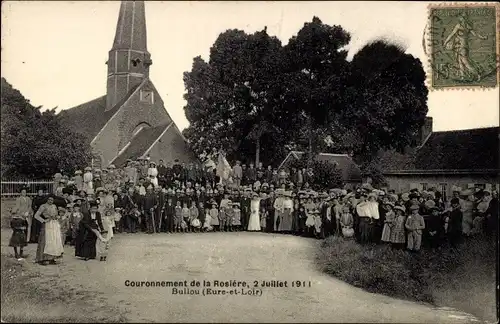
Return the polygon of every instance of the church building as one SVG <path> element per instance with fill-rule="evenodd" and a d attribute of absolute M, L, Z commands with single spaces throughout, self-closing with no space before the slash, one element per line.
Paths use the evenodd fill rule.
<path fill-rule="evenodd" d="M 106 167 L 111 164 L 122 166 L 129 159 L 148 157 L 153 161 L 163 160 L 167 162 L 176 159 L 187 163 L 196 161 L 195 155 L 188 147 L 186 140 L 165 108 L 163 100 L 149 77 L 150 68 L 152 64 L 151 55 L 147 49 L 147 39 L 144 1 L 122 1 L 113 45 L 109 53 L 107 64 L 107 90 L 105 95 L 67 110 L 63 110 L 60 114 L 62 121 L 86 138 L 95 156 L 93 166 Z"/>

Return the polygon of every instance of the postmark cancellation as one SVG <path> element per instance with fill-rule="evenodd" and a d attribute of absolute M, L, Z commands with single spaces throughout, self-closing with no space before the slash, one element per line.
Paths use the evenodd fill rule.
<path fill-rule="evenodd" d="M 499 48 L 500 6 L 496 3 L 450 3 L 448 4 L 430 4 L 428 10 L 428 21 L 426 35 L 426 52 L 429 58 L 428 86 L 432 89 L 438 90 L 455 89 L 485 89 L 498 87 L 499 81 L 499 62 L 500 52 Z"/>

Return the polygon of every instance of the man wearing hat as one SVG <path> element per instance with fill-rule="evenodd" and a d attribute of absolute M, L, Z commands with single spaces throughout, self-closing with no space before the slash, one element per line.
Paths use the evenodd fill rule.
<path fill-rule="evenodd" d="M 240 198 L 241 208 L 241 225 L 244 231 L 245 230 L 246 230 L 248 226 L 248 223 L 250 215 L 251 196 L 251 191 L 248 187 L 244 187 L 243 195 L 241 199 Z"/>
<path fill-rule="evenodd" d="M 124 208 L 123 212 L 124 220 L 124 227 L 127 233 L 136 233 L 137 229 L 137 222 L 138 224 L 140 214 L 139 209 L 138 201 L 140 197 L 136 191 L 134 187 L 129 187 L 125 195 L 122 200 L 122 207 Z"/>
<path fill-rule="evenodd" d="M 241 185 L 242 175 L 243 170 L 242 172 L 241 162 L 238 160 L 233 168 L 233 179 L 235 183 L 235 187 L 239 189 Z"/>
<path fill-rule="evenodd" d="M 326 238 L 334 234 L 336 229 L 336 220 L 334 207 L 332 198 L 328 197 L 328 193 L 327 197 L 323 198 L 325 202 L 321 207 L 320 213 L 322 220 L 322 230 L 321 237 Z"/>
<path fill-rule="evenodd" d="M 448 218 L 447 227 L 447 235 L 450 243 L 452 247 L 457 247 L 461 242 L 462 238 L 463 214 L 460 207 L 460 202 L 458 198 L 452 198 L 450 202 L 452 207 L 447 211 L 447 220 Z"/>
<path fill-rule="evenodd" d="M 440 210 L 437 206 L 433 206 L 428 209 L 430 215 L 425 221 L 425 229 L 423 233 L 423 243 L 427 246 L 431 247 L 433 249 L 437 248 L 440 244 L 443 236 L 443 226 L 441 218 L 441 214 Z"/>
<path fill-rule="evenodd" d="M 152 234 L 157 232 L 155 218 L 155 212 L 158 205 L 158 199 L 156 195 L 153 190 L 153 186 L 151 183 L 147 188 L 146 194 L 143 200 L 143 213 L 147 231 L 148 234 Z"/>

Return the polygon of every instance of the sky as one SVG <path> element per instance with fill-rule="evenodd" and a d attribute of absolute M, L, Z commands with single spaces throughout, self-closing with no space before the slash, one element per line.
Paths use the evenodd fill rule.
<path fill-rule="evenodd" d="M 155 1 L 146 3 L 146 18 L 148 38 L 148 49 L 152 56 L 153 64 L 150 69 L 150 77 L 165 102 L 165 107 L 180 129 L 189 126 L 184 114 L 184 93 L 183 72 L 191 70 L 193 58 L 199 55 L 208 60 L 209 50 L 220 33 L 228 29 L 241 29 L 250 34 L 267 26 L 268 33 L 279 38 L 284 44 L 316 15 L 328 25 L 339 25 L 352 34 L 352 40 L 348 47 L 350 59 L 366 42 L 382 37 L 390 39 L 406 46 L 408 53 L 421 59 L 427 68 L 427 58 L 423 48 L 423 37 L 427 19 L 427 3 L 423 2 L 274 2 L 268 1 L 256 2 L 173 2 Z M 107 68 L 105 63 L 113 42 L 120 5 L 120 1 L 2 1 L 2 23 L 1 38 L 2 42 L 1 73 L 8 81 L 35 105 L 47 108 L 67 109 L 105 94 Z M 430 91 L 428 99 L 429 114 L 434 120 L 434 131 L 440 131 L 495 126 L 499 126 L 499 89 L 489 90 L 462 90 Z"/>

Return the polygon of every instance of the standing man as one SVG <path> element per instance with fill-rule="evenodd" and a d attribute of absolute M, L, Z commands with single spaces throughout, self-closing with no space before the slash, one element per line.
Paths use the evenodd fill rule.
<path fill-rule="evenodd" d="M 234 167 L 233 168 L 233 176 L 235 184 L 235 187 L 239 190 L 241 184 L 242 176 L 242 169 L 240 165 L 241 162 L 240 161 L 236 161 L 236 163 Z"/>
<path fill-rule="evenodd" d="M 174 164 L 172 168 L 173 173 L 173 177 L 174 181 L 179 181 L 179 183 L 182 183 L 183 170 L 181 164 L 180 164 L 178 159 L 174 159 Z"/>
<path fill-rule="evenodd" d="M 152 235 L 156 230 L 155 225 L 156 227 L 155 220 L 155 212 L 158 205 L 158 199 L 156 195 L 153 191 L 153 185 L 150 184 L 147 188 L 146 194 L 144 197 L 143 205 L 144 217 L 146 225 L 147 233 Z"/>
<path fill-rule="evenodd" d="M 251 189 L 247 188 L 245 188 L 243 193 L 243 197 L 241 199 L 241 224 L 243 229 L 245 230 L 248 228 L 248 224 L 250 213 L 251 198 L 250 197 Z"/>
<path fill-rule="evenodd" d="M 463 227 L 462 229 L 463 215 L 460 205 L 460 200 L 456 197 L 451 199 L 451 207 L 448 213 L 448 220 L 447 235 L 449 239 L 451 246 L 455 248 L 461 243 L 462 237 Z"/>
<path fill-rule="evenodd" d="M 157 198 L 158 206 L 155 210 L 155 218 L 154 216 L 155 225 L 154 223 L 156 233 L 160 233 L 162 225 L 164 212 L 165 211 L 164 209 L 166 201 L 166 195 L 165 190 L 159 186 L 155 188 Z"/>
<path fill-rule="evenodd" d="M 174 229 L 175 206 L 173 202 L 172 196 L 168 196 L 166 206 L 165 204 L 164 221 L 164 225 L 162 225 L 162 229 L 163 228 L 165 232 L 172 233 Z"/>
<path fill-rule="evenodd" d="M 163 160 L 161 158 L 159 161 L 159 165 L 157 166 L 158 174 L 158 182 L 161 187 L 166 188 L 166 172 L 167 168 L 165 165 Z"/>
<path fill-rule="evenodd" d="M 254 182 L 255 184 L 257 173 L 256 175 L 256 170 L 253 163 L 250 163 L 250 165 L 248 169 L 247 170 L 247 178 L 248 184 L 253 186 Z"/>
<path fill-rule="evenodd" d="M 322 224 L 322 238 L 326 238 L 335 234 L 336 218 L 334 208 L 334 206 L 331 198 L 327 198 L 327 199 L 321 210 Z"/>

